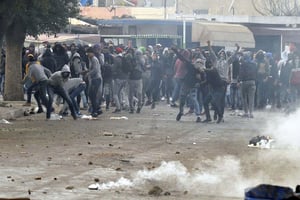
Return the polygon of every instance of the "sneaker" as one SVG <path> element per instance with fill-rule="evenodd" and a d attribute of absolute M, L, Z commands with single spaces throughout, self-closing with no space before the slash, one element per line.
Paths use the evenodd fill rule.
<path fill-rule="evenodd" d="M 165 101 L 165 97 L 163 97 L 162 96 L 161 101 Z"/>
<path fill-rule="evenodd" d="M 212 121 L 211 119 L 205 119 L 205 120 L 201 122 L 203 123 L 208 123 Z"/>
<path fill-rule="evenodd" d="M 242 116 L 240 117 L 247 118 L 249 117 L 248 113 L 245 113 L 241 115 Z"/>
<path fill-rule="evenodd" d="M 196 119 L 196 123 L 197 123 L 201 122 L 201 118 L 198 116 Z"/>
<path fill-rule="evenodd" d="M 178 113 L 177 118 L 176 116 L 176 121 L 180 121 L 181 117 L 182 117 L 183 113 Z"/>
<path fill-rule="evenodd" d="M 121 109 L 116 109 L 111 113 L 120 113 L 121 111 Z"/>
<path fill-rule="evenodd" d="M 136 114 L 137 112 L 138 114 L 141 112 L 141 108 L 137 108 Z"/>
<path fill-rule="evenodd" d="M 98 110 L 97 113 L 99 115 L 103 114 L 103 111 L 102 110 Z"/>
<path fill-rule="evenodd" d="M 215 112 L 213 118 L 215 122 L 218 118 L 217 113 Z"/>
<path fill-rule="evenodd" d="M 176 108 L 174 107 L 178 107 L 178 106 L 175 102 L 171 102 L 170 105 L 170 106 Z"/>
<path fill-rule="evenodd" d="M 154 109 L 155 107 L 155 103 L 154 101 L 151 105 L 151 109 Z"/>
<path fill-rule="evenodd" d="M 38 113 L 43 113 L 43 111 L 44 113 L 43 108 L 39 108 L 37 112 Z"/>
<path fill-rule="evenodd" d="M 25 106 L 28 107 L 26 106 L 30 107 L 31 105 L 31 103 L 27 102 L 22 105 Z"/>
<path fill-rule="evenodd" d="M 219 117 L 216 123 L 218 124 L 222 122 L 224 122 L 224 121 L 223 117 Z"/>
<path fill-rule="evenodd" d="M 94 118 L 98 117 L 98 113 L 93 113 L 90 115 Z"/>

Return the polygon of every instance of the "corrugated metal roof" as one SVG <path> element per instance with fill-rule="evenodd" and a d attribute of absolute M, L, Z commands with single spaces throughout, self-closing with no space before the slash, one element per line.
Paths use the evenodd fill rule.
<path fill-rule="evenodd" d="M 142 25 L 146 24 L 157 25 L 166 25 L 164 24 L 173 25 L 182 25 L 183 22 L 180 20 L 158 20 L 140 19 L 114 19 L 110 20 L 98 20 L 98 25 Z M 192 25 L 192 22 L 186 22 L 186 25 Z"/>

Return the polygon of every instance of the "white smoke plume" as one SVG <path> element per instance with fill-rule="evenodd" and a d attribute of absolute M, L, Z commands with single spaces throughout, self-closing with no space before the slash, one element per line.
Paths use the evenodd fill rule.
<path fill-rule="evenodd" d="M 145 169 L 139 171 L 133 175 L 131 180 L 129 179 L 122 178 L 115 182 L 111 182 L 100 184 L 98 185 L 98 189 L 102 190 L 109 189 L 115 189 L 119 188 L 126 189 L 133 188 L 146 191 L 153 186 L 159 186 L 165 191 L 175 191 L 182 192 L 187 191 L 191 194 L 215 195 L 237 197 L 243 197 L 245 188 L 257 183 L 256 181 L 245 178 L 243 174 L 239 160 L 232 156 L 227 156 L 223 157 L 219 157 L 214 160 L 207 160 L 200 163 L 196 168 L 189 170 L 179 161 L 162 162 L 160 166 L 151 170 Z"/>
<path fill-rule="evenodd" d="M 268 123 L 267 129 L 266 129 L 265 133 L 272 136 L 275 140 L 275 147 L 282 148 L 293 148 L 299 149 L 300 147 L 300 134 L 299 130 L 300 116 L 300 110 L 298 110 L 298 111 L 287 116 L 282 117 L 272 118 Z"/>

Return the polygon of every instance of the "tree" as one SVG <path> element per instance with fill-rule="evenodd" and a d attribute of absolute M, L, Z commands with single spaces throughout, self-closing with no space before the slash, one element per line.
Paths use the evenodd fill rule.
<path fill-rule="evenodd" d="M 75 17 L 79 13 L 78 0 L 25 0 L 2 0 L 0 4 L 0 44 L 2 44 L 3 39 L 3 35 L 5 35 L 7 45 L 6 48 L 6 74 L 5 87 L 4 100 L 23 100 L 23 88 L 20 83 L 22 78 L 21 59 L 22 48 L 25 40 L 26 34 L 36 36 L 39 34 L 52 32 L 55 33 L 68 24 L 68 17 Z"/>
<path fill-rule="evenodd" d="M 299 16 L 300 14 L 300 0 L 252 0 L 252 4 L 257 12 L 265 16 L 269 15 L 276 16 Z"/>

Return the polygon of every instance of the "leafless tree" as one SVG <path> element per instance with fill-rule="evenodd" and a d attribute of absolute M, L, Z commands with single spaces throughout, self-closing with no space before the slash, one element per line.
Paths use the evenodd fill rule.
<path fill-rule="evenodd" d="M 254 7 L 256 11 L 262 15 L 266 16 L 270 15 L 275 16 L 299 16 L 300 14 L 300 0 L 252 0 L 252 4 Z"/>

